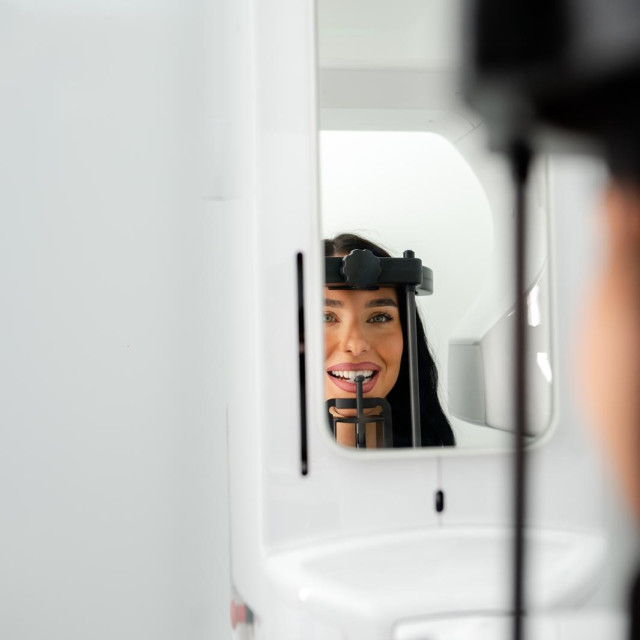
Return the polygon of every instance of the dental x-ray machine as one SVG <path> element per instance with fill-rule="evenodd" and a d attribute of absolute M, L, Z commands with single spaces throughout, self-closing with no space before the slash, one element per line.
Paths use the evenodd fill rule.
<path fill-rule="evenodd" d="M 506 349 L 518 300 L 522 327 L 522 288 L 508 287 L 514 208 L 500 160 L 486 150 L 487 123 L 495 146 L 505 146 L 514 131 L 529 141 L 530 122 L 565 124 L 610 148 L 613 167 L 637 171 L 636 144 L 626 144 L 639 106 L 615 90 L 614 69 L 631 71 L 640 45 L 637 4 L 628 0 L 486 1 L 475 74 L 466 89 L 481 115 L 462 106 L 451 17 L 464 3 L 453 0 L 133 0 L 121 1 L 0 2 L 0 165 L 0 272 L 2 343 L 0 482 L 2 513 L 0 637 L 80 640 L 200 638 L 278 640 L 513 640 L 513 624 L 528 623 L 529 640 L 622 640 L 612 584 L 628 560 L 610 533 L 612 500 L 573 398 L 569 348 L 581 310 L 580 285 L 593 257 L 583 236 L 586 179 L 544 159 L 534 172 L 536 209 L 529 208 L 532 250 L 524 290 L 540 294 L 530 306 L 528 379 L 539 378 L 526 452 L 527 500 L 519 513 L 517 554 L 514 550 L 512 352 Z M 412 235 L 397 247 L 413 247 L 443 282 L 452 270 L 476 272 L 477 291 L 453 314 L 437 352 L 447 379 L 452 430 L 506 436 L 508 446 L 361 449 L 338 446 L 327 426 L 322 308 L 327 264 L 321 247 L 319 129 L 438 134 L 466 163 L 487 211 L 486 263 L 466 257 L 445 269 L 413 242 L 438 230 L 425 224 L 425 202 L 400 221 L 410 197 L 399 189 L 388 196 L 390 223 Z M 430 275 L 415 257 L 372 261 L 367 276 L 350 275 L 354 256 L 328 262 L 331 286 L 377 286 L 391 264 L 392 282 L 429 292 Z M 576 30 L 551 28 L 564 13 L 591 15 Z"/>
<path fill-rule="evenodd" d="M 245 179 L 221 181 L 216 197 L 234 204 L 228 246 L 233 247 L 251 240 L 251 249 L 236 265 L 235 277 L 244 286 L 231 288 L 230 308 L 235 310 L 229 344 L 233 356 L 228 367 L 229 390 L 227 420 L 229 464 L 231 572 L 234 611 L 252 612 L 236 628 L 236 634 L 267 640 L 307 638 L 351 640 L 444 640 L 454 633 L 461 638 L 509 638 L 514 614 L 512 572 L 512 456 L 505 450 L 464 451 L 455 449 L 360 450 L 337 446 L 327 427 L 323 381 L 325 376 L 321 295 L 326 273 L 318 226 L 316 3 L 309 0 L 227 1 L 228 27 L 235 33 L 237 46 L 225 109 L 220 112 L 222 155 L 249 172 Z M 598 587 L 606 558 L 601 477 L 579 425 L 564 406 L 554 401 L 548 431 L 528 449 L 531 473 L 529 511 L 523 532 L 528 561 L 526 610 L 532 618 L 578 608 Z M 553 312 L 571 318 L 578 306 L 573 290 L 560 281 Z M 568 386 L 567 373 L 552 359 L 555 395 Z M 387 105 L 395 93 L 372 87 L 360 96 Z M 560 622 L 544 619 L 537 640 L 556 637 Z M 479 142 L 484 129 L 471 126 L 464 141 Z M 244 313 L 247 298 L 253 301 L 252 313 Z M 487 161 L 487 156 L 477 155 L 478 166 Z M 247 384 L 256 390 L 248 399 Z M 554 202 L 545 191 L 543 201 Z"/>

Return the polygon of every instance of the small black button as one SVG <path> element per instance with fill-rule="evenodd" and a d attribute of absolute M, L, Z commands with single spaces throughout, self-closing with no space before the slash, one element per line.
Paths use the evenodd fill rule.
<path fill-rule="evenodd" d="M 444 505 L 445 507 L 444 498 L 444 493 L 442 490 L 438 490 L 435 495 L 435 506 L 436 512 L 440 513 L 444 511 Z"/>

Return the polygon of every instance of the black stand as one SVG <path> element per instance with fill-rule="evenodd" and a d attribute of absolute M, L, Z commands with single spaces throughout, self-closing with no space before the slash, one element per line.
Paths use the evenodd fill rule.
<path fill-rule="evenodd" d="M 391 449 L 393 442 L 391 407 L 385 398 L 364 398 L 362 389 L 363 377 L 358 375 L 355 380 L 356 384 L 356 398 L 333 398 L 326 401 L 330 428 L 335 439 L 337 423 L 355 424 L 356 436 L 356 448 L 366 448 L 366 424 L 382 424 L 383 434 L 382 447 Z M 331 408 L 339 410 L 351 410 L 356 409 L 356 416 L 350 417 L 332 415 Z M 365 415 L 365 409 L 371 409 L 381 407 L 381 415 Z"/>

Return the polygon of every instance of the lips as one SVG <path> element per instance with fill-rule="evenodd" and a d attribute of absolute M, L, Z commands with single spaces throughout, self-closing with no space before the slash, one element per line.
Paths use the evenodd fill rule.
<path fill-rule="evenodd" d="M 370 392 L 374 387 L 379 376 L 380 366 L 370 362 L 360 362 L 358 363 L 340 363 L 327 368 L 327 374 L 332 383 L 338 388 L 349 393 L 356 394 L 356 386 L 355 377 L 361 374 L 365 378 L 362 385 L 363 393 Z"/>

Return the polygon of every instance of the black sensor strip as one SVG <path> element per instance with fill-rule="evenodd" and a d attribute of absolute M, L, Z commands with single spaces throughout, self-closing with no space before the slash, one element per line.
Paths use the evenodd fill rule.
<path fill-rule="evenodd" d="M 307 428 L 306 377 L 306 359 L 304 301 L 303 258 L 303 254 L 299 251 L 296 256 L 297 278 L 298 308 L 298 336 L 299 358 L 300 418 L 300 451 L 301 471 L 302 475 L 308 475 Z"/>

